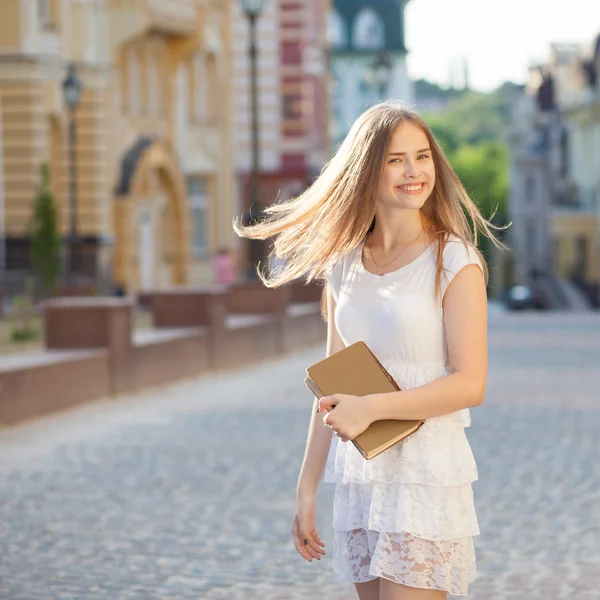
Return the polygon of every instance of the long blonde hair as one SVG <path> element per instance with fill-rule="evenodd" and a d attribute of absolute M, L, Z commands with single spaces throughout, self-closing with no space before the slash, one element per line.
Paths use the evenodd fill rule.
<path fill-rule="evenodd" d="M 453 234 L 477 251 L 478 233 L 482 232 L 499 247 L 504 247 L 496 239 L 490 228 L 499 229 L 484 218 L 453 170 L 429 127 L 417 113 L 398 102 L 386 101 L 375 105 L 364 112 L 355 122 L 337 151 L 310 187 L 297 197 L 265 208 L 266 217 L 259 223 L 243 226 L 238 218 L 234 219 L 233 228 L 239 236 L 254 239 L 265 239 L 276 235 L 272 254 L 285 261 L 282 267 L 268 274 L 256 271 L 266 287 L 276 287 L 302 277 L 308 282 L 325 278 L 330 267 L 345 254 L 355 248 L 373 228 L 381 181 L 392 137 L 398 126 L 405 122 L 410 122 L 422 129 L 429 139 L 436 175 L 434 188 L 421 210 L 428 230 L 439 242 L 437 249 L 436 293 L 439 293 L 445 245 L 449 235 Z M 485 262 L 481 256 L 486 282 L 489 274 Z M 326 305 L 323 301 L 322 310 L 326 319 Z"/>

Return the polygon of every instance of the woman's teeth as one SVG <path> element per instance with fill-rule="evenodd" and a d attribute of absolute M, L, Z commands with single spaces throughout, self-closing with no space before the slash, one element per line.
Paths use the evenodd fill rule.
<path fill-rule="evenodd" d="M 399 187 L 402 191 L 413 192 L 418 191 L 422 188 L 423 184 L 418 184 L 420 185 L 400 186 Z"/>

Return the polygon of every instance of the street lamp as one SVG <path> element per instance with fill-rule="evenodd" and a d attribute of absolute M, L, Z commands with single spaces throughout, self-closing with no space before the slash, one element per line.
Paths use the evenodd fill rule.
<path fill-rule="evenodd" d="M 75 268 L 75 248 L 77 240 L 77 219 L 76 194 L 77 190 L 76 183 L 76 132 L 75 111 L 79 105 L 81 96 L 81 83 L 77 76 L 76 65 L 72 62 L 68 68 L 66 76 L 62 84 L 64 101 L 69 111 L 69 151 L 70 185 L 69 189 L 70 195 L 70 224 L 67 245 L 66 267 L 67 279 L 70 283 L 73 280 Z"/>
<path fill-rule="evenodd" d="M 377 55 L 371 66 L 373 81 L 377 88 L 380 100 L 383 100 L 387 93 L 392 65 L 389 55 L 382 49 Z"/>
<path fill-rule="evenodd" d="M 260 197 L 260 162 L 258 104 L 257 71 L 257 60 L 258 54 L 256 38 L 256 25 L 263 8 L 264 0 L 241 0 L 243 9 L 248 19 L 249 25 L 249 51 L 250 73 L 251 117 L 252 163 L 250 180 L 248 216 L 251 222 L 254 218 L 251 211 L 252 206 L 258 206 Z M 249 277 L 256 277 L 254 266 L 263 258 L 263 242 L 259 240 L 250 240 L 249 248 L 250 260 Z"/>

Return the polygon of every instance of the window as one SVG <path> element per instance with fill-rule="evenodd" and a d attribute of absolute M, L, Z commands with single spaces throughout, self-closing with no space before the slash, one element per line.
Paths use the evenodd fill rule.
<path fill-rule="evenodd" d="M 560 175 L 565 178 L 568 174 L 569 141 L 568 134 L 567 130 L 563 128 L 561 137 L 560 142 Z"/>
<path fill-rule="evenodd" d="M 282 99 L 283 115 L 284 120 L 296 120 L 302 118 L 302 100 L 298 93 L 293 93 L 291 94 L 284 94 Z"/>
<path fill-rule="evenodd" d="M 348 44 L 347 34 L 345 22 L 336 10 L 334 10 L 329 13 L 327 27 L 327 39 L 332 48 L 345 48 Z"/>
<path fill-rule="evenodd" d="M 524 188 L 525 200 L 527 203 L 531 203 L 535 202 L 536 188 L 536 184 L 535 177 L 530 174 L 525 176 L 525 183 Z"/>
<path fill-rule="evenodd" d="M 194 118 L 199 121 L 203 121 L 207 119 L 208 115 L 208 76 L 206 58 L 203 54 L 197 54 L 194 58 L 193 64 L 194 66 L 194 85 L 193 87 L 195 96 L 193 104 Z"/>
<path fill-rule="evenodd" d="M 51 0 L 38 0 L 37 3 L 38 13 L 38 17 L 39 23 L 41 28 L 46 28 L 51 27 L 52 23 L 51 16 Z"/>
<path fill-rule="evenodd" d="M 380 49 L 384 47 L 385 43 L 385 37 L 384 26 L 381 18 L 373 9 L 367 8 L 360 11 L 355 20 L 353 31 L 353 47 L 361 49 Z"/>
<path fill-rule="evenodd" d="M 130 114 L 136 115 L 140 113 L 141 72 L 138 54 L 136 48 L 131 47 L 128 51 L 127 56 L 127 73 L 128 105 Z"/>
<path fill-rule="evenodd" d="M 530 259 L 533 259 L 535 256 L 537 248 L 536 228 L 533 222 L 528 222 L 526 226 L 526 250 L 528 254 Z"/>
<path fill-rule="evenodd" d="M 208 251 L 208 201 L 206 187 L 206 179 L 198 176 L 193 176 L 188 178 L 188 198 L 191 220 L 191 240 L 192 250 L 195 256 L 204 256 Z"/>
<path fill-rule="evenodd" d="M 160 96 L 161 91 L 159 85 L 159 81 L 157 61 L 155 54 L 152 51 L 149 55 L 148 72 L 148 112 L 150 116 L 155 116 L 159 115 L 161 107 Z"/>
<path fill-rule="evenodd" d="M 206 88 L 207 96 L 207 101 L 208 117 L 211 119 L 218 119 L 220 114 L 219 105 L 219 100 L 222 96 L 222 91 L 219 84 L 217 58 L 215 54 L 210 54 L 207 58 L 206 66 L 207 70 L 207 84 Z"/>
<path fill-rule="evenodd" d="M 587 272 L 588 240 L 585 236 L 580 235 L 573 240 L 575 258 L 573 268 L 573 278 L 578 279 L 585 280 Z"/>

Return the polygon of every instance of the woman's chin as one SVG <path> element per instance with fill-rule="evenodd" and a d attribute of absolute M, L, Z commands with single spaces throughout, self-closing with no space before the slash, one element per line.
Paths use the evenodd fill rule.
<path fill-rule="evenodd" d="M 405 196 L 397 198 L 394 204 L 400 208 L 416 210 L 421 209 L 425 203 L 427 198 L 424 194 L 422 197 L 418 196 L 411 196 L 409 197 Z"/>

